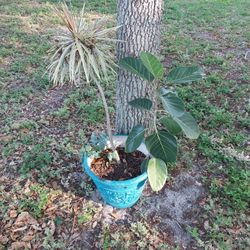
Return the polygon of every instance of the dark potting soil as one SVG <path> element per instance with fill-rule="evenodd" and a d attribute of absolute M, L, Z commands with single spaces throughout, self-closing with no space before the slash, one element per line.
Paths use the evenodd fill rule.
<path fill-rule="evenodd" d="M 140 166 L 143 161 L 146 157 L 142 152 L 138 151 L 137 151 L 130 153 L 125 153 L 124 148 L 120 147 L 116 149 L 120 157 L 120 164 L 115 161 L 109 162 L 107 155 L 110 151 L 111 150 L 105 150 L 101 153 L 101 157 L 93 160 L 91 164 L 91 169 L 95 174 L 101 178 L 109 180 L 125 180 L 133 178 L 140 175 L 141 173 Z"/>

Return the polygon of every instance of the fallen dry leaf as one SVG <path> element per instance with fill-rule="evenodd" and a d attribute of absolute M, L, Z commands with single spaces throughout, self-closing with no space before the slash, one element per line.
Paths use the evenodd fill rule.
<path fill-rule="evenodd" d="M 55 232 L 56 226 L 55 228 L 55 224 L 53 220 L 49 221 L 48 223 L 50 230 L 51 235 L 53 236 Z"/>
<path fill-rule="evenodd" d="M 14 242 L 10 245 L 12 246 L 8 249 L 11 250 L 16 250 L 23 249 L 21 250 L 26 249 L 31 249 L 31 244 L 26 242 Z"/>
<path fill-rule="evenodd" d="M 17 211 L 15 210 L 10 210 L 9 215 L 10 218 L 16 218 L 17 216 Z"/>
<path fill-rule="evenodd" d="M 93 225 L 92 223 L 92 228 L 95 228 L 97 225 L 97 221 L 94 221 Z"/>
<path fill-rule="evenodd" d="M 0 236 L 0 243 L 4 245 L 7 244 L 7 243 L 9 240 L 7 236 L 1 235 Z"/>
<path fill-rule="evenodd" d="M 20 232 L 25 230 L 29 227 L 27 226 L 22 226 L 24 227 L 17 228 L 12 230 L 13 233 L 18 232 Z"/>
<path fill-rule="evenodd" d="M 21 226 L 29 224 L 31 225 L 34 224 L 38 224 L 38 222 L 27 212 L 22 212 L 17 218 L 14 224 L 14 226 L 18 227 Z"/>
<path fill-rule="evenodd" d="M 29 233 L 28 234 L 24 236 L 21 240 L 24 242 L 29 242 L 33 239 L 34 235 Z"/>
<path fill-rule="evenodd" d="M 8 142 L 12 140 L 13 138 L 13 136 L 7 135 L 0 135 L 0 141 L 7 143 Z"/>
<path fill-rule="evenodd" d="M 31 227 L 30 228 L 35 230 L 36 231 L 42 231 L 41 227 L 36 225 L 31 225 Z"/>

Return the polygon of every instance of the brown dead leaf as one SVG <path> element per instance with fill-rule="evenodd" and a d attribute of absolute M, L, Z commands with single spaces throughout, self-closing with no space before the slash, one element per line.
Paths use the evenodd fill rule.
<path fill-rule="evenodd" d="M 22 212 L 17 218 L 14 224 L 14 226 L 18 227 L 29 224 L 31 225 L 34 224 L 38 224 L 38 222 L 27 212 Z"/>
<path fill-rule="evenodd" d="M 26 128 L 22 128 L 24 129 L 21 129 L 21 134 L 24 135 L 28 133 L 29 133 L 30 130 Z"/>
<path fill-rule="evenodd" d="M 31 227 L 30 228 L 35 230 L 36 231 L 42 231 L 42 228 L 39 226 L 35 225 L 31 225 Z"/>
<path fill-rule="evenodd" d="M 53 220 L 49 221 L 48 223 L 50 230 L 51 235 L 53 236 L 55 232 L 56 226 L 55 228 L 55 224 Z"/>
<path fill-rule="evenodd" d="M 10 218 L 16 218 L 17 216 L 17 211 L 15 210 L 10 210 L 9 215 Z"/>
<path fill-rule="evenodd" d="M 131 240 L 131 236 L 130 233 L 125 233 L 123 236 L 123 238 L 127 241 Z"/>
<path fill-rule="evenodd" d="M 209 223 L 209 221 L 207 219 L 204 223 L 204 229 L 207 230 L 210 228 Z"/>
<path fill-rule="evenodd" d="M 31 234 L 30 235 L 30 231 L 28 234 L 24 236 L 21 240 L 24 242 L 30 242 L 33 238 L 34 237 L 33 233 Z"/>
<path fill-rule="evenodd" d="M 7 135 L 0 135 L 0 141 L 1 141 L 5 143 L 10 142 L 13 138 L 13 136 Z"/>
<path fill-rule="evenodd" d="M 29 227 L 27 226 L 22 226 L 24 227 L 17 228 L 12 230 L 13 233 L 20 232 L 25 230 Z"/>
<path fill-rule="evenodd" d="M 30 192 L 30 188 L 29 188 L 31 183 L 29 179 L 28 179 L 24 186 L 23 191 L 25 193 L 29 193 Z"/>
<path fill-rule="evenodd" d="M 57 189 L 61 188 L 60 187 L 56 181 L 53 181 L 52 184 L 53 189 L 57 190 Z"/>
<path fill-rule="evenodd" d="M 14 242 L 11 244 L 11 248 L 10 246 L 9 250 L 13 250 L 26 249 L 31 249 L 31 244 L 26 242 Z"/>
<path fill-rule="evenodd" d="M 234 229 L 228 229 L 229 232 L 233 234 L 237 235 L 243 232 L 244 230 L 244 228 L 239 226 L 237 227 L 232 228 Z"/>
<path fill-rule="evenodd" d="M 54 210 L 57 210 L 59 208 L 56 206 L 51 206 L 53 207 L 48 207 L 45 212 L 47 213 L 54 212 Z"/>
<path fill-rule="evenodd" d="M 13 222 L 14 221 L 10 221 L 3 227 L 6 229 L 10 228 L 12 226 Z"/>
<path fill-rule="evenodd" d="M 96 221 L 92 224 L 92 228 L 95 228 L 97 225 L 97 221 Z"/>
<path fill-rule="evenodd" d="M 0 243 L 4 245 L 8 243 L 9 240 L 7 236 L 1 235 L 0 236 Z"/>

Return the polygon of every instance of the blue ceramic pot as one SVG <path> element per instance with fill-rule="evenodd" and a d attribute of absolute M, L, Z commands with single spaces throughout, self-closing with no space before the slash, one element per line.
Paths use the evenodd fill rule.
<path fill-rule="evenodd" d="M 117 208 L 127 208 L 133 206 L 137 202 L 141 195 L 146 182 L 148 177 L 146 172 L 142 173 L 141 175 L 131 179 L 122 181 L 114 181 L 102 179 L 97 176 L 90 168 L 91 163 L 92 159 L 85 154 L 83 164 L 84 169 L 94 182 L 99 191 L 101 196 L 107 204 Z M 124 146 L 127 136 L 114 136 L 114 142 L 115 146 Z M 149 155 L 144 144 L 143 144 L 137 149 L 142 152 L 146 155 Z"/>

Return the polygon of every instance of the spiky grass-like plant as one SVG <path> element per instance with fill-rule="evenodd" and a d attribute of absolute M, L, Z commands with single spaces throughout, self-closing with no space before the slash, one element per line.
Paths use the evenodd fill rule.
<path fill-rule="evenodd" d="M 65 29 L 59 34 L 55 36 L 56 43 L 50 51 L 52 55 L 50 59 L 50 64 L 47 69 L 49 77 L 53 82 L 54 86 L 68 84 L 80 85 L 85 82 L 94 82 L 97 86 L 102 98 L 106 115 L 108 135 L 111 143 L 112 149 L 115 150 L 112 136 L 109 111 L 103 89 L 100 83 L 103 79 L 107 79 L 108 72 L 116 73 L 113 68 L 115 66 L 114 59 L 112 52 L 112 46 L 108 45 L 116 40 L 109 37 L 118 27 L 106 28 L 106 21 L 102 18 L 95 21 L 88 21 L 84 16 L 84 6 L 80 14 L 73 14 L 68 8 L 66 4 L 62 4 L 60 9 L 55 8 L 55 12 L 62 21 Z"/>

